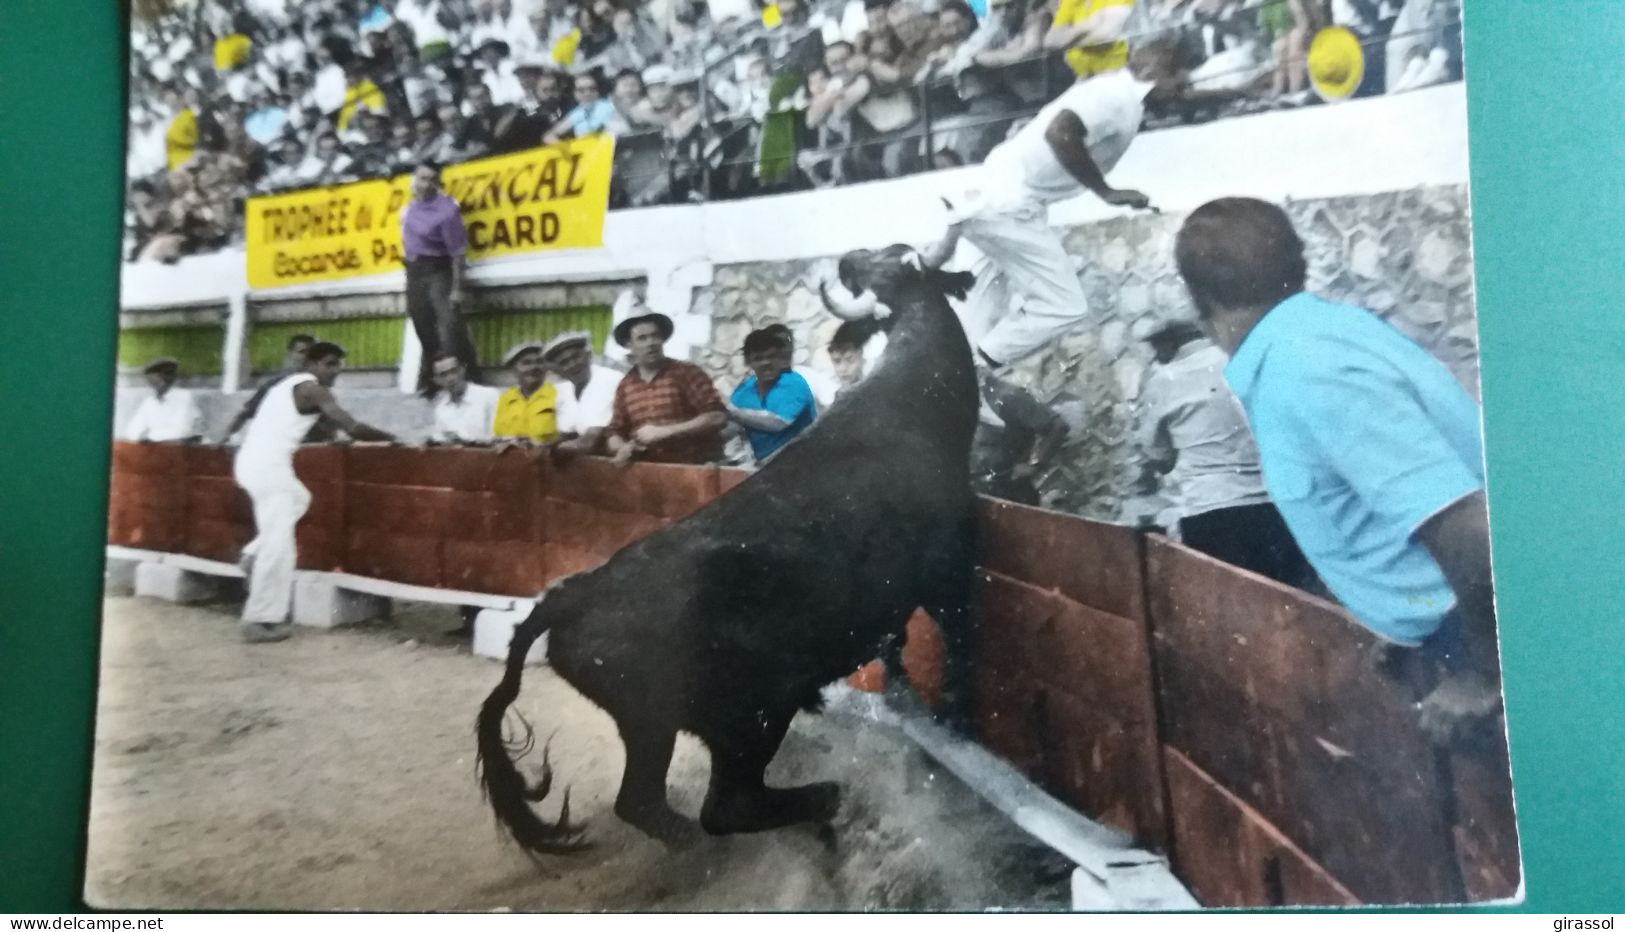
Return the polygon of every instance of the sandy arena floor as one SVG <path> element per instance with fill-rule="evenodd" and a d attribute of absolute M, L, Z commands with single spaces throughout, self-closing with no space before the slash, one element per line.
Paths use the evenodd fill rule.
<path fill-rule="evenodd" d="M 543 666 L 530 670 L 517 706 L 544 737 L 557 728 L 552 755 L 561 784 L 571 787 L 572 816 L 586 823 L 593 846 L 584 854 L 531 861 L 499 834 L 474 782 L 472 719 L 499 675 L 499 667 L 442 633 L 457 624 L 454 610 L 420 605 L 400 608 L 392 621 L 332 631 L 302 629 L 280 645 L 246 645 L 239 640 L 233 603 L 186 608 L 143 598 L 109 598 L 105 610 L 86 896 L 93 906 L 120 908 L 446 910 L 1065 909 L 1070 864 L 1016 829 L 892 728 L 847 710 L 798 717 L 768 777 L 777 784 L 834 778 L 847 788 L 832 845 L 808 828 L 702 841 L 677 855 L 623 825 L 609 811 L 622 767 L 622 750 L 610 719 Z M 668 782 L 678 811 L 697 814 L 710 766 L 704 746 L 684 735 Z"/>

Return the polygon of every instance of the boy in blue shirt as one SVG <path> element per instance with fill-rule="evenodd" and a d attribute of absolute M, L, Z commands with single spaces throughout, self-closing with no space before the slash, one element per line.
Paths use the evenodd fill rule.
<path fill-rule="evenodd" d="M 810 426 L 816 416 L 816 403 L 810 386 L 800 374 L 791 371 L 791 346 L 781 335 L 758 329 L 747 336 L 743 348 L 746 364 L 753 372 L 732 394 L 727 408 L 730 418 L 744 427 L 756 461 L 760 464 Z"/>

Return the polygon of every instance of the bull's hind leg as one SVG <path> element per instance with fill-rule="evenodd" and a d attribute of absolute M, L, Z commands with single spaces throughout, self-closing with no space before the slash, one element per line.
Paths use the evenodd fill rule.
<path fill-rule="evenodd" d="M 971 510 L 961 520 L 955 534 L 945 536 L 945 546 L 931 555 L 924 578 L 922 606 L 937 624 L 944 642 L 943 682 L 936 713 L 937 718 L 950 727 L 963 732 L 969 730 L 973 713 L 972 703 L 974 690 L 972 663 L 976 620 L 974 615 L 976 578 L 975 557 L 976 515 Z"/>
<path fill-rule="evenodd" d="M 765 786 L 764 772 L 778 749 L 795 712 L 794 708 L 780 713 L 768 713 L 754 721 L 707 738 L 711 750 L 712 770 L 709 790 L 701 811 L 701 825 L 707 832 L 718 835 L 770 830 L 804 822 L 827 823 L 839 809 L 840 789 L 835 783 L 825 782 L 784 789 Z"/>
<path fill-rule="evenodd" d="M 675 745 L 676 729 L 660 723 L 625 718 L 616 720 L 625 747 L 626 763 L 621 787 L 614 806 L 615 813 L 624 821 L 648 835 L 667 844 L 681 844 L 695 837 L 694 824 L 671 809 L 666 796 L 666 780 Z"/>

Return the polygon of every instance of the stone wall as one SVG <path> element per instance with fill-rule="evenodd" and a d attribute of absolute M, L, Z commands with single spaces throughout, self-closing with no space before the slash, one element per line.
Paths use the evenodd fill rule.
<path fill-rule="evenodd" d="M 1040 486 L 1048 506 L 1102 520 L 1132 522 L 1159 506 L 1133 496 L 1140 463 L 1131 443 L 1137 400 L 1152 357 L 1143 339 L 1160 321 L 1193 314 L 1173 261 L 1173 240 L 1184 215 L 1144 213 L 1071 228 L 1064 233 L 1067 250 L 1075 255 L 1096 323 L 1062 338 L 1054 348 L 1017 365 L 1013 378 L 1060 411 L 1072 425 L 1071 439 L 1043 472 Z M 1309 249 L 1310 289 L 1329 298 L 1369 307 L 1442 359 L 1474 397 L 1478 397 L 1477 336 L 1474 308 L 1467 190 L 1462 186 L 1441 186 L 1381 194 L 1288 203 L 1287 208 Z M 734 386 L 746 373 L 738 350 L 746 333 L 767 323 L 784 322 L 797 333 L 797 365 L 828 365 L 822 350 L 839 321 L 821 309 L 817 283 L 833 275 L 833 257 L 819 259 L 717 266 L 711 286 L 697 290 L 693 311 L 713 319 L 712 342 L 695 357 L 723 386 Z"/>

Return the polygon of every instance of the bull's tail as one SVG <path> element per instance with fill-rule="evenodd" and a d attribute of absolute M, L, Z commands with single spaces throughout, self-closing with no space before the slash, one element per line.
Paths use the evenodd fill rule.
<path fill-rule="evenodd" d="M 477 719 L 477 772 L 484 795 L 499 821 L 521 847 L 532 853 L 560 854 L 573 852 L 585 847 L 581 828 L 569 822 L 569 793 L 566 789 L 558 816 L 552 823 L 539 816 L 530 804 L 543 801 L 551 788 L 552 774 L 546 746 L 536 784 L 529 784 L 515 763 L 534 747 L 534 731 L 516 712 L 519 730 L 513 739 L 503 735 L 506 714 L 519 693 L 526 657 L 537 638 L 549 629 L 545 599 L 539 602 L 528 618 L 515 628 L 503 678 L 485 701 Z"/>

